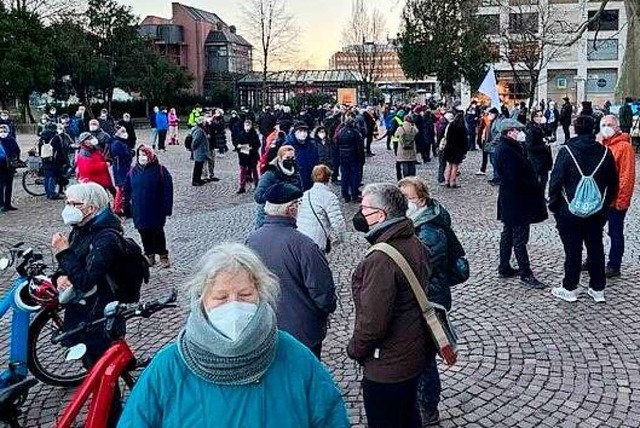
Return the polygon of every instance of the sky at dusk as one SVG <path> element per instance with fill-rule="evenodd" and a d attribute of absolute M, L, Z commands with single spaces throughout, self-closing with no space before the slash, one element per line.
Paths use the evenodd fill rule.
<path fill-rule="evenodd" d="M 342 46 L 342 29 L 349 20 L 351 9 L 351 0 L 288 0 L 291 14 L 296 18 L 300 34 L 297 40 L 298 46 L 298 57 L 293 65 L 300 68 L 327 68 L 330 56 Z M 181 3 L 216 13 L 229 25 L 237 25 L 239 34 L 243 35 L 240 16 L 239 2 L 226 0 L 185 0 Z M 171 0 L 120 0 L 120 3 L 132 6 L 134 11 L 141 19 L 148 15 L 154 15 L 167 18 L 171 18 Z M 397 33 L 404 0 L 365 0 L 372 7 L 376 7 L 385 15 L 388 35 L 393 38 Z"/>

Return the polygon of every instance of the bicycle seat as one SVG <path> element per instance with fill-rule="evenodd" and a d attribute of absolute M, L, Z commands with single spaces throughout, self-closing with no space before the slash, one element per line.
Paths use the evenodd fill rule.
<path fill-rule="evenodd" d="M 30 388 L 37 384 L 37 380 L 33 378 L 29 378 L 21 381 L 15 384 L 0 390 L 0 415 L 14 415 L 17 409 L 15 409 L 15 404 L 23 395 L 27 393 Z"/>

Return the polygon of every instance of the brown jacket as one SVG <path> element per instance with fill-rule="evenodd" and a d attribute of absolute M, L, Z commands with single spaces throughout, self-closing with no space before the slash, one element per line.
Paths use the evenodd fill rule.
<path fill-rule="evenodd" d="M 406 278 L 398 266 L 386 254 L 376 251 L 364 259 L 357 267 L 352 277 L 352 288 L 356 312 L 355 329 L 347 350 L 349 356 L 364 365 L 364 375 L 367 379 L 381 383 L 398 383 L 417 377 L 425 370 L 427 362 L 435 356 L 435 346 L 430 338 L 417 301 Z M 413 268 L 421 284 L 427 284 L 429 260 L 427 251 L 417 238 L 411 220 L 404 219 L 389 226 L 367 238 L 372 244 L 385 242 L 396 248 L 406 259 Z"/>

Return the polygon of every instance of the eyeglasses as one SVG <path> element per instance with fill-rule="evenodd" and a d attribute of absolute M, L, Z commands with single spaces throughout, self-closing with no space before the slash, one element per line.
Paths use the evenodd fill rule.
<path fill-rule="evenodd" d="M 73 207 L 80 207 L 84 205 L 84 202 L 83 202 L 65 201 L 65 205 Z"/>

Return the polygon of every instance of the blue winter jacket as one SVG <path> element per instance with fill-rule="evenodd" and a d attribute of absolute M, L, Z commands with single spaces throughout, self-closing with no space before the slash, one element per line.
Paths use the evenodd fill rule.
<path fill-rule="evenodd" d="M 278 276 L 281 288 L 281 296 L 278 302 L 277 312 L 278 326 L 292 335 L 310 348 L 319 345 L 326 336 L 328 316 L 336 310 L 335 286 L 330 268 L 324 255 L 312 239 L 297 230 L 295 219 L 289 217 L 267 216 L 264 225 L 250 234 L 245 244 L 258 254 L 269 270 Z"/>
<path fill-rule="evenodd" d="M 277 353 L 275 359 L 263 377 L 259 382 L 245 386 L 223 386 L 208 382 L 194 374 L 187 366 L 180 355 L 176 344 L 171 344 L 156 355 L 149 366 L 142 374 L 127 401 L 117 428 L 172 428 L 176 427 L 227 428 L 348 428 L 349 424 L 344 402 L 340 393 L 328 372 L 312 353 L 287 333 L 280 331 L 278 335 Z"/>
<path fill-rule="evenodd" d="M 295 151 L 296 164 L 297 164 L 302 182 L 303 191 L 309 190 L 313 185 L 311 175 L 313 168 L 319 164 L 319 156 L 317 147 L 313 138 L 309 137 L 303 142 L 301 142 L 296 139 L 294 134 L 289 134 L 286 139 L 285 144 L 294 147 Z"/>
<path fill-rule="evenodd" d="M 111 140 L 109 147 L 109 151 L 111 158 L 113 167 L 114 183 L 116 186 L 120 187 L 125 185 L 131 166 L 133 158 L 131 151 L 126 141 L 116 137 Z"/>
<path fill-rule="evenodd" d="M 133 167 L 127 177 L 124 189 L 124 209 L 127 214 L 132 216 L 135 228 L 139 230 L 164 227 L 167 217 L 172 215 L 173 203 L 173 186 L 172 177 L 166 168 L 156 161 L 145 166 L 137 165 Z"/>
<path fill-rule="evenodd" d="M 278 183 L 284 183 L 293 185 L 302 190 L 302 181 L 299 173 L 297 172 L 290 176 L 286 175 L 279 167 L 276 159 L 266 166 L 266 172 L 261 176 L 254 194 L 254 201 L 258 204 L 256 214 L 256 229 L 261 227 L 264 223 L 266 215 L 264 209 L 266 201 L 266 193 L 269 188 Z"/>
<path fill-rule="evenodd" d="M 167 113 L 163 112 L 159 112 L 155 114 L 156 122 L 156 128 L 158 131 L 167 130 L 169 126 Z"/>

